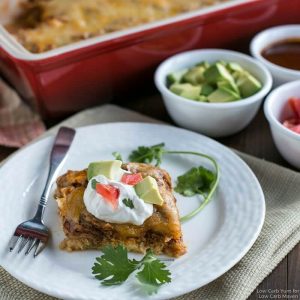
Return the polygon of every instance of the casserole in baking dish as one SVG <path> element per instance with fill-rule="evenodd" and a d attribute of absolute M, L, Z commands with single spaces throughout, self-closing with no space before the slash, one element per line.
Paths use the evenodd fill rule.
<path fill-rule="evenodd" d="M 230 0 L 121 0 L 28 0 L 22 3 L 21 13 L 12 20 L 6 27 L 17 39 L 27 49 L 31 52 L 38 53 L 62 46 L 80 40 L 109 33 L 177 15 L 181 13 L 195 10 L 204 7 L 218 4 Z"/>
<path fill-rule="evenodd" d="M 75 42 L 64 46 L 40 53 L 32 53 L 25 49 L 4 27 L 0 25 L 0 73 L 17 89 L 21 96 L 33 105 L 46 117 L 54 117 L 68 114 L 90 106 L 98 105 L 119 96 L 120 101 L 126 101 L 126 93 L 143 89 L 143 84 L 150 88 L 154 69 L 164 59 L 176 53 L 197 48 L 204 48 L 229 47 L 238 40 L 246 40 L 262 29 L 272 25 L 300 22 L 300 0 L 231 0 L 222 3 L 188 12 L 167 18 Z M 16 0 L 0 0 L 0 24 L 5 25 L 13 22 L 11 16 L 18 7 L 13 4 L 20 2 Z"/>

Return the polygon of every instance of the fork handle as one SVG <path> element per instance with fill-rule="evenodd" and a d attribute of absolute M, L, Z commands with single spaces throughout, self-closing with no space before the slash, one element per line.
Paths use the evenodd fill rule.
<path fill-rule="evenodd" d="M 42 220 L 45 208 L 50 195 L 51 187 L 60 168 L 62 164 L 66 157 L 66 155 L 70 147 L 76 132 L 74 129 L 66 127 L 61 127 L 56 135 L 54 143 L 51 151 L 50 158 L 50 165 L 48 173 L 47 181 L 46 182 L 45 187 L 41 196 L 38 208 L 36 214 L 34 218 L 40 221 Z"/>

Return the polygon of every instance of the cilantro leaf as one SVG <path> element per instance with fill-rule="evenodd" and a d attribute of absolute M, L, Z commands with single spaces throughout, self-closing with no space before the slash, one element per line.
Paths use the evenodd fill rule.
<path fill-rule="evenodd" d="M 102 250 L 104 254 L 100 257 L 96 258 L 96 261 L 92 269 L 92 274 L 94 274 L 96 279 L 102 280 L 102 284 L 107 286 L 112 285 L 117 285 L 123 283 L 129 276 L 137 267 L 139 263 L 135 260 L 128 259 L 127 249 L 120 245 L 115 248 L 110 246 L 106 247 Z"/>
<path fill-rule="evenodd" d="M 138 270 L 136 277 L 142 285 L 143 290 L 150 294 L 156 292 L 160 286 L 171 281 L 170 272 L 166 269 L 166 265 L 154 256 L 151 251 L 148 250 L 145 256 L 139 261 L 133 259 L 129 259 L 128 256 L 127 249 L 123 246 L 120 245 L 116 247 L 108 246 L 102 250 L 104 254 L 100 257 L 97 257 L 93 267 L 92 268 L 92 273 L 96 279 L 100 280 L 102 284 L 107 286 L 118 285 L 126 281 L 130 274 Z"/>
<path fill-rule="evenodd" d="M 142 260 L 142 269 L 136 275 L 136 277 L 143 285 L 144 290 L 149 294 L 155 293 L 161 285 L 171 282 L 170 271 L 166 269 L 166 265 L 155 257 L 151 251 L 147 251 L 147 253 Z"/>
<path fill-rule="evenodd" d="M 121 154 L 118 152 L 113 152 L 112 154 L 115 158 L 117 160 L 123 161 Z"/>
<path fill-rule="evenodd" d="M 128 198 L 125 198 L 121 201 L 125 204 L 124 205 L 132 209 L 134 208 L 134 205 L 132 200 Z"/>
<path fill-rule="evenodd" d="M 133 162 L 146 163 L 150 164 L 152 161 L 156 161 L 156 166 L 159 166 L 161 162 L 165 144 L 161 143 L 162 144 L 159 144 L 147 147 L 145 146 L 140 146 L 130 154 L 129 159 L 129 161 Z"/>
<path fill-rule="evenodd" d="M 177 192 L 185 196 L 193 196 L 196 194 L 200 194 L 206 197 L 214 185 L 216 178 L 216 174 L 205 168 L 201 166 L 199 168 L 195 167 L 191 169 L 182 175 L 177 178 L 177 186 L 173 189 Z"/>
<path fill-rule="evenodd" d="M 92 189 L 96 189 L 96 184 L 99 183 L 95 180 L 97 179 L 93 179 L 91 183 L 91 185 Z"/>

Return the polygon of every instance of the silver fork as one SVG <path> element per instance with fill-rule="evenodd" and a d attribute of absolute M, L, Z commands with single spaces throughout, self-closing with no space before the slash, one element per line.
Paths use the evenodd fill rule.
<path fill-rule="evenodd" d="M 18 253 L 20 253 L 28 243 L 27 249 L 25 255 L 29 254 L 33 248 L 35 248 L 34 257 L 35 257 L 42 252 L 46 245 L 50 235 L 50 230 L 44 225 L 43 218 L 45 209 L 50 193 L 51 187 L 60 168 L 64 160 L 72 142 L 75 134 L 75 130 L 71 128 L 61 127 L 56 136 L 50 155 L 50 165 L 47 179 L 44 190 L 41 196 L 35 216 L 33 218 L 18 225 L 10 242 L 9 249 L 11 253 L 18 243 L 19 245 Z"/>

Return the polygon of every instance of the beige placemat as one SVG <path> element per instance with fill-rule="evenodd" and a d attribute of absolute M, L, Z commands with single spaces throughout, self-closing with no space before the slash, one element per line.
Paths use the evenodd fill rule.
<path fill-rule="evenodd" d="M 242 300 L 247 298 L 258 285 L 276 266 L 300 240 L 300 174 L 268 162 L 240 153 L 239 154 L 247 163 L 256 175 L 265 193 L 267 210 L 265 222 L 261 234 L 253 246 L 240 262 L 225 274 L 218 279 L 204 287 L 193 292 L 177 298 L 177 300 L 195 299 L 216 300 Z M 122 121 L 159 122 L 131 111 L 110 105 L 100 107 L 84 111 L 68 119 L 60 124 L 77 127 L 87 125 L 99 123 Z M 35 299 L 42 300 L 54 299 L 54 298 L 44 295 L 24 285 L 12 277 L 0 267 L 0 299 L 15 300 L 28 300 Z M 51 134 L 56 130 L 58 125 L 44 134 L 43 136 Z"/>

